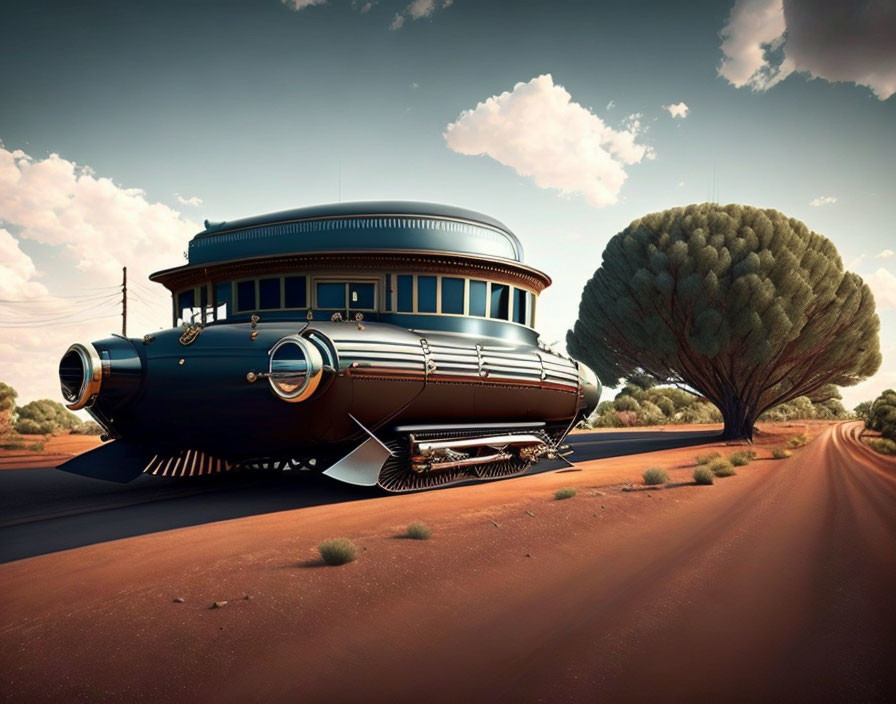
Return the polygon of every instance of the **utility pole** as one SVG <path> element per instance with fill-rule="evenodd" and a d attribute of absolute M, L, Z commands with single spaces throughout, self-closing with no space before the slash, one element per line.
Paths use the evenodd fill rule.
<path fill-rule="evenodd" d="M 127 336 L 127 268 L 125 265 L 123 268 L 122 295 L 122 336 Z"/>

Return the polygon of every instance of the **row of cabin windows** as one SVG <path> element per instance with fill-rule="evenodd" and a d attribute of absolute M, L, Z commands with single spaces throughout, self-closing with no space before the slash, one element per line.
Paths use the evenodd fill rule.
<path fill-rule="evenodd" d="M 176 310 L 182 322 L 198 322 L 205 310 L 205 322 L 226 319 L 229 300 L 233 305 L 232 310 L 237 313 L 270 310 L 308 310 L 309 298 L 313 297 L 312 309 L 325 311 L 370 312 L 378 311 L 377 281 L 344 281 L 315 278 L 311 292 L 306 276 L 283 276 L 220 283 L 216 285 L 214 306 L 208 299 L 209 288 L 199 287 L 177 293 Z M 400 274 L 395 276 L 388 274 L 384 276 L 385 289 L 381 309 L 385 312 L 461 315 L 511 321 L 532 327 L 534 320 L 534 293 L 502 283 L 448 276 Z"/>

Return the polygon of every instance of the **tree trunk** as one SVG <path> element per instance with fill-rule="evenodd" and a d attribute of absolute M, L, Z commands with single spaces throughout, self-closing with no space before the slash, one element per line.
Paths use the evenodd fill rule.
<path fill-rule="evenodd" d="M 729 440 L 746 440 L 752 443 L 753 437 L 753 427 L 754 419 L 753 410 L 731 391 L 728 391 L 720 408 L 724 422 L 722 439 Z"/>

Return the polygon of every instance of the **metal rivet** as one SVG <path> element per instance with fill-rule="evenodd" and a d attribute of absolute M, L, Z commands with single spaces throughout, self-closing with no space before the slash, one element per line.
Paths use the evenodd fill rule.
<path fill-rule="evenodd" d="M 254 383 L 257 379 L 258 378 L 255 372 L 251 371 L 247 373 L 246 378 L 249 383 Z"/>
<path fill-rule="evenodd" d="M 185 360 L 184 358 L 180 358 L 178 363 L 179 365 L 183 365 L 185 364 Z"/>

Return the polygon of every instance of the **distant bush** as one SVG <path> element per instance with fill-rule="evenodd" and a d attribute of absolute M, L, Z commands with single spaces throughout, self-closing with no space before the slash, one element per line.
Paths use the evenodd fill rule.
<path fill-rule="evenodd" d="M 788 441 L 788 446 L 792 448 L 798 448 L 803 446 L 807 444 L 808 439 L 804 432 L 796 436 L 795 436 Z"/>
<path fill-rule="evenodd" d="M 336 566 L 345 564 L 355 560 L 357 555 L 357 548 L 351 541 L 345 538 L 334 538 L 323 541 L 317 548 L 324 562 L 328 565 Z"/>
<path fill-rule="evenodd" d="M 717 477 L 726 477 L 735 475 L 736 473 L 732 464 L 728 460 L 720 458 L 712 461 L 705 467 Z"/>
<path fill-rule="evenodd" d="M 896 391 L 887 388 L 872 404 L 866 422 L 866 428 L 878 431 L 883 438 L 896 441 Z"/>
<path fill-rule="evenodd" d="M 788 458 L 792 455 L 791 451 L 785 448 L 774 448 L 772 451 L 772 455 L 774 459 L 784 459 Z"/>
<path fill-rule="evenodd" d="M 15 426 L 17 432 L 23 434 L 34 434 L 45 435 L 58 434 L 69 431 L 81 424 L 80 418 L 69 412 L 61 403 L 47 399 L 34 401 L 16 409 L 18 419 Z"/>
<path fill-rule="evenodd" d="M 93 421 L 86 421 L 75 427 L 71 431 L 72 434 L 81 435 L 99 435 L 104 432 L 103 428 L 97 423 Z"/>
<path fill-rule="evenodd" d="M 716 459 L 721 457 L 721 454 L 718 452 L 713 452 L 706 455 L 700 455 L 696 456 L 695 460 L 697 465 L 705 465 Z"/>
<path fill-rule="evenodd" d="M 406 536 L 411 539 L 418 540 L 428 540 L 431 536 L 432 531 L 429 527 L 422 523 L 418 522 L 414 522 L 409 525 L 406 532 Z"/>
<path fill-rule="evenodd" d="M 714 483 L 715 474 L 706 467 L 700 466 L 695 469 L 693 476 L 694 481 L 699 485 L 710 485 Z"/>
<path fill-rule="evenodd" d="M 6 439 L 6 441 L 0 446 L 4 449 L 11 450 L 15 450 L 24 449 L 25 443 L 22 438 L 17 436 L 13 436 Z"/>
<path fill-rule="evenodd" d="M 658 467 L 651 467 L 644 471 L 642 475 L 644 484 L 649 485 L 656 485 L 665 484 L 669 479 L 667 472 L 663 469 Z"/>
<path fill-rule="evenodd" d="M 866 440 L 867 444 L 873 449 L 881 454 L 892 455 L 896 455 L 896 442 L 887 438 L 879 437 L 881 438 L 870 438 Z"/>
<path fill-rule="evenodd" d="M 577 493 L 576 489 L 569 487 L 565 487 L 557 490 L 554 495 L 555 500 L 559 500 L 568 499 L 574 497 Z"/>
<path fill-rule="evenodd" d="M 30 451 L 39 452 L 43 451 L 45 446 L 43 442 L 35 442 L 35 443 L 28 445 L 27 448 Z"/>
<path fill-rule="evenodd" d="M 730 463 L 734 466 L 743 466 L 747 465 L 756 458 L 757 454 L 754 450 L 743 450 L 742 451 L 738 451 L 732 454 L 729 459 Z"/>

